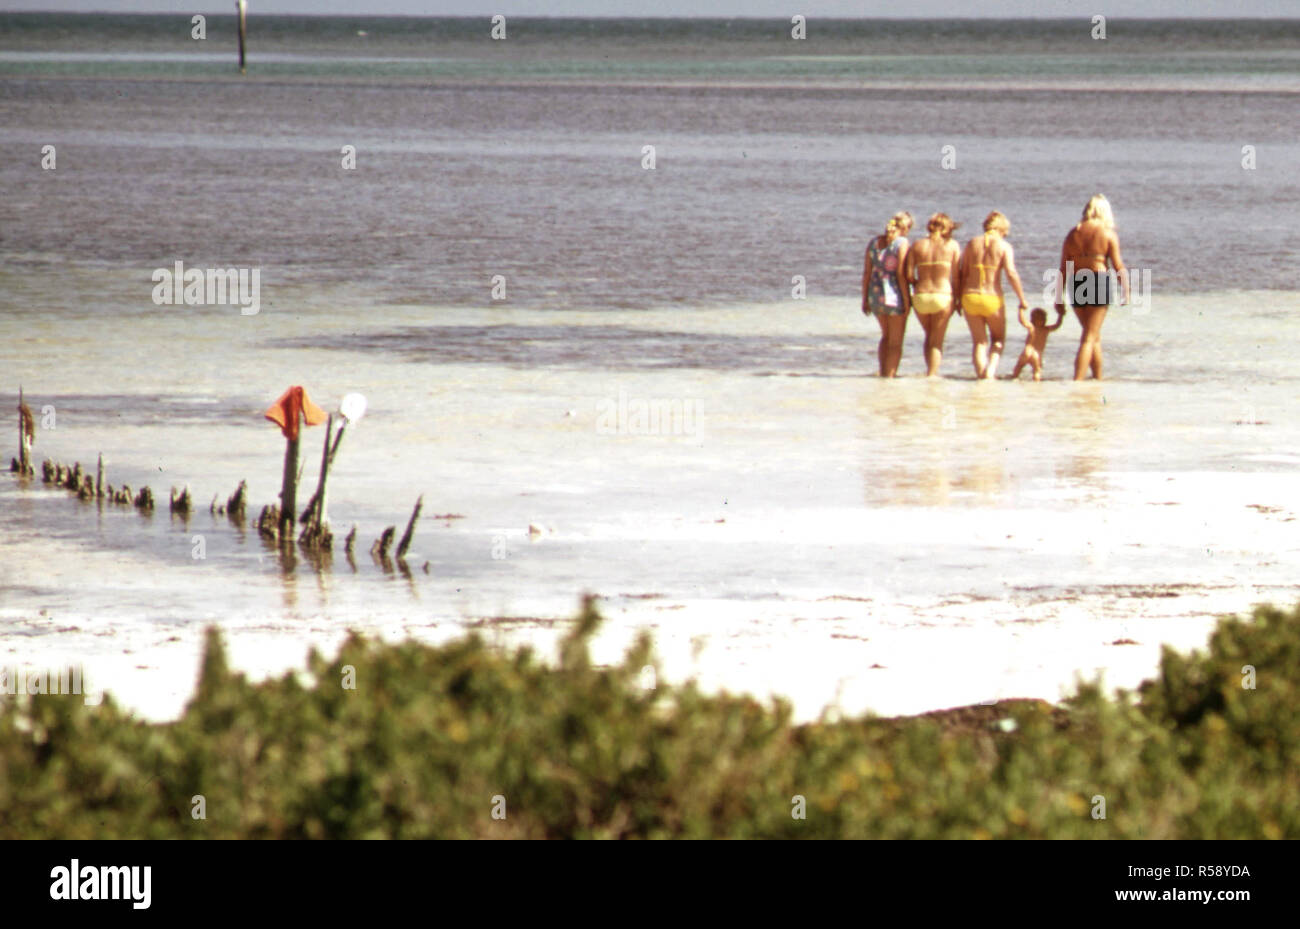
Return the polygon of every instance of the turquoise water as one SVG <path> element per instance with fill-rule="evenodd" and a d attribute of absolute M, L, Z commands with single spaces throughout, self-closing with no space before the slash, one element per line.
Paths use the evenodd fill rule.
<path fill-rule="evenodd" d="M 789 23 L 779 20 L 596 20 L 509 18 L 505 41 L 492 41 L 487 18 L 414 19 L 397 17 L 342 18 L 255 16 L 250 18 L 249 59 L 254 77 L 363 77 L 371 80 L 441 78 L 508 80 L 581 79 L 604 81 L 627 79 L 794 81 L 917 81 L 1048 78 L 1113 80 L 1230 78 L 1243 87 L 1295 87 L 1300 36 L 1295 20 L 1146 21 L 1111 18 L 1105 40 L 1093 39 L 1089 18 L 1052 21 L 987 21 L 811 20 L 806 40 L 792 40 Z M 208 16 L 205 40 L 192 39 L 189 16 L 141 16 L 18 14 L 0 14 L 0 72 L 58 75 L 109 74 L 122 77 L 212 77 L 230 73 L 237 46 L 234 16 Z"/>

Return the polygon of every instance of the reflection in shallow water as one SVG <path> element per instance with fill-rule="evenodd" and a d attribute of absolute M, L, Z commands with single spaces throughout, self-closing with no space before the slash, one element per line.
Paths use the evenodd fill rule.
<path fill-rule="evenodd" d="M 943 507 L 966 497 L 976 498 L 974 502 L 989 503 L 1006 495 L 1011 475 L 1005 461 L 1009 440 L 1015 437 L 1010 423 L 1010 398 L 1003 385 L 971 381 L 915 379 L 881 384 L 863 398 L 859 410 L 858 425 L 862 449 L 864 501 L 869 506 L 897 505 Z"/>
<path fill-rule="evenodd" d="M 1115 439 L 1122 431 L 1122 412 L 1118 405 L 1111 406 L 1106 403 L 1104 386 L 1096 383 L 1081 383 L 1072 387 L 1060 406 L 1063 413 L 1062 422 L 1068 433 L 1069 442 L 1061 442 L 1065 452 L 1061 465 L 1056 471 L 1057 475 L 1081 483 L 1089 483 L 1096 473 L 1109 470 L 1110 452 Z"/>

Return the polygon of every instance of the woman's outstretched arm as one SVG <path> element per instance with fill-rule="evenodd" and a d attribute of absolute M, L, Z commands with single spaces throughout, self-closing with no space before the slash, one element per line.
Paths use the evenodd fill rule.
<path fill-rule="evenodd" d="M 902 300 L 902 312 L 911 313 L 911 277 L 917 268 L 915 257 L 909 248 L 904 259 L 898 265 L 898 299 Z"/>
<path fill-rule="evenodd" d="M 1064 313 L 1064 292 L 1067 285 L 1066 280 L 1067 256 L 1070 236 L 1068 232 L 1061 249 L 1061 256 L 1056 281 L 1056 290 L 1055 307 L 1059 313 Z"/>
<path fill-rule="evenodd" d="M 1111 233 L 1108 244 L 1108 256 L 1118 276 L 1122 289 L 1121 303 L 1128 303 L 1130 299 L 1130 293 L 1129 278 L 1126 267 L 1122 259 L 1118 234 Z"/>
<path fill-rule="evenodd" d="M 1014 262 L 1014 252 L 1012 246 L 1005 243 L 1005 252 L 1003 262 L 1006 276 L 1018 298 L 1022 314 L 1027 304 L 1022 283 Z"/>
<path fill-rule="evenodd" d="M 910 312 L 910 300 L 906 294 L 906 285 L 902 279 L 902 272 L 910 255 L 910 250 L 908 241 L 904 238 L 900 237 L 901 241 L 898 258 L 899 263 L 895 275 L 895 282 L 900 292 L 900 300 L 904 309 Z"/>

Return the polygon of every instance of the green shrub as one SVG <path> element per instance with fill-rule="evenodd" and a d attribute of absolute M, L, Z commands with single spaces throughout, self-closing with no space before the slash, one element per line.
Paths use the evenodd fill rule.
<path fill-rule="evenodd" d="M 505 654 L 473 636 L 439 647 L 348 639 L 331 662 L 313 651 L 306 672 L 251 685 L 228 668 L 219 633 L 210 629 L 196 694 L 178 721 L 157 726 L 134 721 L 106 696 L 101 706 L 85 706 L 80 697 L 45 695 L 0 704 L 0 838 L 290 838 L 825 837 L 916 838 L 1275 838 L 1300 836 L 1300 724 L 1293 713 L 1300 690 L 1300 614 L 1261 606 L 1250 620 L 1221 620 L 1205 652 L 1184 656 L 1165 649 L 1158 678 L 1110 699 L 1090 683 L 1059 708 L 1030 699 L 898 719 L 863 719 L 792 725 L 788 704 L 702 693 L 691 683 L 643 690 L 640 670 L 654 659 L 643 637 L 614 668 L 593 668 L 586 645 L 600 618 L 589 599 L 551 667 L 525 649 Z M 796 794 L 804 799 L 806 818 L 794 818 Z M 207 818 L 191 816 L 201 794 Z"/>

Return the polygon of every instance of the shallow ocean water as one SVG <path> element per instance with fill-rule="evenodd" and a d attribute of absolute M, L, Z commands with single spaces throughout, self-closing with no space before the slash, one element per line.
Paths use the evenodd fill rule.
<path fill-rule="evenodd" d="M 467 24 L 265 20 L 248 78 L 172 34 L 170 18 L 66 20 L 2 15 L 0 55 L 0 399 L 12 411 L 20 383 L 41 420 L 34 456 L 91 467 L 102 452 L 110 483 L 150 484 L 163 506 L 151 516 L 82 502 L 41 484 L 0 478 L 0 666 L 76 665 L 149 719 L 177 714 L 191 691 L 204 626 L 222 625 L 237 668 L 276 674 L 355 629 L 435 641 L 475 628 L 501 642 L 551 648 L 584 591 L 598 595 L 608 620 L 596 657 L 612 661 L 641 628 L 653 632 L 667 677 L 791 699 L 802 719 L 836 703 L 843 711 L 914 712 L 1005 696 L 1059 697 L 1080 674 L 1130 686 L 1155 671 L 1161 645 L 1200 647 L 1218 614 L 1296 595 L 1296 335 L 1295 116 L 1300 56 L 1294 24 L 1136 24 L 1107 47 L 1083 46 L 1069 24 L 898 24 L 845 27 L 794 52 L 753 24 L 545 25 L 489 50 Z M 1110 311 L 1103 384 L 1067 382 L 1079 329 L 1071 317 L 1049 343 L 1045 383 L 974 383 L 963 321 L 951 325 L 943 380 L 925 381 L 914 320 L 899 381 L 873 378 L 876 325 L 856 310 L 862 246 L 895 209 L 948 210 L 971 231 L 991 207 L 1005 210 L 1031 303 L 1083 201 L 1099 188 L 1114 199 L 1129 266 L 1151 276 L 1147 303 Z M 332 410 L 347 391 L 365 393 L 370 412 L 346 437 L 331 481 L 330 515 L 337 534 L 358 526 L 355 567 L 338 551 L 325 571 L 206 511 L 247 478 L 253 510 L 276 499 L 284 440 L 261 412 L 292 383 Z M 150 274 L 182 260 L 187 267 L 257 267 L 261 312 L 244 317 L 235 306 L 156 306 Z M 406 572 L 374 563 L 366 550 L 386 525 L 402 527 L 418 495 L 425 505 Z M 189 485 L 199 509 L 187 522 L 166 513 L 167 489 Z M 307 430 L 304 486 L 314 486 L 323 429 Z M 1008 374 L 1023 342 L 1013 322 L 1001 371 Z M 956 146 L 957 170 L 940 168 L 942 145 Z M 44 144 L 58 148 L 57 169 L 39 167 Z M 341 146 L 351 144 L 359 168 L 341 168 Z M 642 168 L 644 145 L 656 145 L 656 169 Z"/>
<path fill-rule="evenodd" d="M 138 698 L 154 712 L 180 709 L 202 625 L 219 621 L 254 667 L 295 664 L 310 642 L 335 643 L 349 627 L 436 640 L 472 627 L 548 649 L 584 591 L 599 595 L 612 623 L 600 646 L 611 661 L 639 627 L 654 632 L 669 674 L 793 698 L 802 716 L 815 715 L 838 689 L 845 708 L 903 712 L 1002 695 L 1057 697 L 1078 672 L 1104 667 L 1122 684 L 1150 671 L 1160 642 L 1199 645 L 1217 613 L 1296 592 L 1299 429 L 1288 414 L 1296 389 L 1275 317 L 1300 310 L 1294 294 L 1260 292 L 1171 298 L 1144 315 L 1116 307 L 1105 331 L 1112 380 L 1077 385 L 1065 380 L 1074 349 L 1068 326 L 1048 344 L 1048 381 L 979 383 L 970 378 L 967 335 L 952 334 L 944 380 L 922 379 L 918 330 L 909 335 L 902 379 L 886 383 L 869 375 L 875 328 L 846 300 L 596 314 L 501 309 L 348 307 L 345 290 L 293 314 L 178 307 L 142 325 L 63 335 L 68 326 L 15 310 L 2 323 L 7 366 L 23 357 L 27 383 L 61 387 L 28 392 L 32 408 L 54 407 L 56 428 L 39 432 L 36 457 L 90 466 L 102 450 L 110 483 L 150 484 L 163 505 L 153 516 L 80 502 L 64 491 L 7 479 L 0 487 L 0 590 L 13 661 L 26 664 L 63 656 L 120 667 L 127 678 L 173 691 Z M 345 438 L 331 481 L 330 515 L 337 533 L 359 527 L 355 567 L 338 551 L 324 572 L 301 556 L 288 563 L 255 534 L 205 510 L 247 478 L 254 511 L 277 495 L 284 440 L 260 414 L 288 383 L 302 383 L 316 401 L 333 410 L 344 392 L 363 391 L 372 407 Z M 402 528 L 417 495 L 425 504 L 406 571 L 386 571 L 365 552 L 386 524 Z M 1187 368 L 1182 353 L 1214 339 L 1227 372 L 1256 365 L 1257 380 Z M 166 514 L 167 488 L 189 485 L 200 510 L 186 521 Z M 323 429 L 308 430 L 304 444 L 304 488 L 313 487 Z M 635 364 L 603 356 L 612 342 L 640 346 Z M 659 405 L 658 435 L 635 415 Z M 960 664 L 960 674 L 918 671 L 936 662 Z M 1157 319 L 1180 317 L 1177 334 L 1160 335 Z M 133 686 L 105 670 L 103 685 L 120 692 Z"/>

